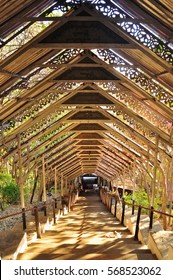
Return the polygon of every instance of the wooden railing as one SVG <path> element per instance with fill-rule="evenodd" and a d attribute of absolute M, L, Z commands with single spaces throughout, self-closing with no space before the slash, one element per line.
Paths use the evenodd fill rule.
<path fill-rule="evenodd" d="M 56 215 L 59 214 L 64 214 L 65 202 L 64 204 L 62 200 L 61 206 L 62 205 L 61 207 L 57 207 L 57 199 L 53 199 L 52 201 L 48 203 L 44 203 L 43 205 L 35 206 L 31 208 L 26 209 L 22 209 L 22 211 L 18 212 L 9 215 L 3 216 L 5 217 L 0 217 L 0 222 L 5 220 L 8 219 L 12 218 L 16 216 L 22 216 L 22 223 L 24 232 L 27 229 L 26 214 L 28 212 L 32 213 L 35 217 L 35 226 L 37 237 L 37 238 L 41 238 L 41 228 L 40 223 L 39 210 L 43 209 L 41 210 L 43 211 L 45 218 L 51 212 L 52 216 L 53 222 L 53 224 L 56 224 Z M 78 196 L 78 192 L 71 192 L 68 196 L 67 207 L 68 211 L 70 211 Z M 47 210 L 48 210 L 48 206 L 51 206 L 52 208 L 52 213 L 49 209 L 49 213 Z"/>
<path fill-rule="evenodd" d="M 163 215 L 169 217 L 173 219 L 173 215 L 160 211 L 156 210 L 152 207 L 149 208 L 141 205 L 135 204 L 135 202 L 133 199 L 132 203 L 127 203 L 123 197 L 121 200 L 118 199 L 116 195 L 111 194 L 103 189 L 100 189 L 100 198 L 102 202 L 106 205 L 110 212 L 112 212 L 112 206 L 114 206 L 114 212 L 113 214 L 116 218 L 117 212 L 117 206 L 118 202 L 120 204 L 122 208 L 121 215 L 121 222 L 124 226 L 124 222 L 126 207 L 126 205 L 130 206 L 132 209 L 132 215 L 134 215 L 134 209 L 137 208 L 137 216 L 135 230 L 135 234 L 134 236 L 137 241 L 138 239 L 138 234 L 140 226 L 140 221 L 142 209 L 147 210 L 149 214 L 149 229 L 152 229 L 153 227 L 154 213 L 157 213 L 163 216 Z"/>

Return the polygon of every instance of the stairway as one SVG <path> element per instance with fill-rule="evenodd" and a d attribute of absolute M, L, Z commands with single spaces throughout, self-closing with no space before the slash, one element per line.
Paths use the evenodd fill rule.
<path fill-rule="evenodd" d="M 29 245 L 24 252 L 19 254 L 17 259 L 20 260 L 156 260 L 155 256 L 148 250 L 146 246 L 137 241 L 135 241 L 133 236 L 126 227 L 122 226 L 118 220 L 112 215 L 100 201 L 98 194 L 90 191 L 79 197 L 79 198 L 72 211 L 66 215 L 61 217 L 57 224 L 43 234 L 41 239 L 38 239 Z"/>

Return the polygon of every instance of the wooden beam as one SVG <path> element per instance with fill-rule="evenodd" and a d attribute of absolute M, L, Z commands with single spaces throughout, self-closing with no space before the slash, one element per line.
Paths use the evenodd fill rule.
<path fill-rule="evenodd" d="M 137 48 L 135 44 L 130 44 L 106 43 L 75 43 L 71 42 L 73 43 L 36 43 L 34 44 L 33 42 L 33 47 L 36 48 L 40 49 L 44 49 L 44 48 L 53 50 L 70 49 L 81 49 L 79 48 L 86 49 L 102 49 L 100 48 L 109 49 L 109 48 L 116 49 L 135 49 Z"/>
<path fill-rule="evenodd" d="M 123 18 L 112 18 L 105 16 L 70 16 L 69 18 L 65 16 L 57 17 L 42 16 L 34 17 L 19 17 L 17 16 L 10 20 L 10 22 L 29 22 L 46 21 L 60 22 L 65 23 L 69 21 L 71 22 L 72 21 L 88 21 L 86 22 L 93 21 L 101 21 L 102 23 L 107 22 L 120 23 L 124 22 L 141 23 L 152 24 L 154 20 L 150 19 L 151 20 L 144 18 L 133 18 L 129 17 Z"/>

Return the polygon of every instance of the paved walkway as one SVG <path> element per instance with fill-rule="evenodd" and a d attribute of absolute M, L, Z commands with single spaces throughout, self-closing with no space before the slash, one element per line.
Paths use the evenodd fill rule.
<path fill-rule="evenodd" d="M 123 260 L 148 259 L 155 259 L 148 249 L 143 245 L 136 241 L 134 241 L 134 237 L 130 233 L 106 208 L 100 201 L 98 194 L 91 192 L 86 192 L 84 196 L 80 196 L 72 211 L 66 215 L 60 218 L 56 225 L 51 228 L 52 229 L 43 234 L 41 239 L 37 239 L 34 243 L 30 244 L 23 254 L 19 254 L 18 259 L 33 260 L 49 260 L 54 259 L 65 260 L 69 259 L 78 260 L 119 259 Z"/>

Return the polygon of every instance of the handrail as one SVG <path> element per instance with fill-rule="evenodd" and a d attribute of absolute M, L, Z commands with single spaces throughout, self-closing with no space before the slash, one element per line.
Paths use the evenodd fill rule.
<path fill-rule="evenodd" d="M 142 208 L 149 211 L 149 220 L 150 218 L 149 225 L 149 229 L 152 229 L 153 223 L 153 213 L 158 213 L 165 216 L 173 218 L 173 215 L 157 210 L 155 210 L 152 206 L 150 207 L 151 208 L 140 205 L 133 203 L 135 202 L 134 199 L 132 203 L 126 202 L 124 198 L 121 199 L 117 198 L 116 194 L 112 194 L 108 192 L 103 189 L 101 189 L 100 192 L 100 198 L 102 202 L 106 205 L 110 212 L 113 204 L 113 199 L 112 199 L 113 197 L 115 202 L 114 206 L 114 208 L 115 206 L 113 215 L 116 217 L 117 208 L 117 204 L 118 202 L 121 203 L 122 206 L 121 223 L 124 224 L 125 208 L 125 206 L 126 204 L 132 206 L 132 215 L 134 215 L 134 208 L 137 207 L 138 207 L 137 217 L 136 224 L 135 236 L 134 236 L 138 241 L 138 235 L 140 219 L 141 212 Z"/>
<path fill-rule="evenodd" d="M 31 208 L 26 209 L 22 209 L 22 211 L 18 212 L 8 215 L 1 217 L 0 216 L 0 221 L 16 216 L 22 215 L 23 226 L 23 230 L 25 231 L 27 227 L 26 225 L 26 221 L 25 214 L 27 212 L 33 211 L 33 215 L 35 216 L 35 224 L 36 228 L 37 238 L 41 238 L 41 231 L 39 218 L 38 211 L 40 208 L 44 208 L 44 216 L 47 216 L 46 207 L 47 206 L 51 205 L 53 208 L 53 223 L 56 224 L 56 210 L 54 209 L 57 209 L 57 200 L 55 197 L 51 202 L 42 204 L 42 205 L 35 206 Z M 78 196 L 78 192 L 74 194 L 73 190 L 68 196 L 68 203 L 67 208 L 68 206 L 68 211 L 70 211 L 71 207 L 75 202 Z M 62 202 L 62 209 L 60 208 L 58 208 L 58 214 L 60 213 L 61 215 L 61 210 L 63 211 L 62 213 L 64 214 L 64 210 L 63 206 L 64 204 Z"/>
<path fill-rule="evenodd" d="M 0 217 L 0 221 L 3 220 L 4 220 L 11 217 L 17 216 L 23 214 L 27 212 L 29 212 L 36 209 L 37 207 L 37 209 L 42 208 L 46 206 L 51 205 L 55 202 L 53 200 L 52 202 L 44 204 L 45 205 L 35 206 L 31 208 L 29 208 L 25 210 L 11 214 L 6 216 Z"/>
<path fill-rule="evenodd" d="M 134 204 L 134 207 L 140 207 L 146 210 L 152 211 L 157 213 L 162 214 L 166 216 L 171 217 L 173 218 L 173 215 L 169 214 L 165 212 L 159 211 L 154 209 L 148 208 L 144 206 L 135 204 L 132 203 L 132 204 L 128 202 L 125 201 L 125 204 L 133 206 Z"/>
<path fill-rule="evenodd" d="M 130 205 L 136 207 L 140 207 L 146 210 L 152 211 L 157 213 L 165 215 L 169 217 L 172 217 L 173 219 L 173 215 L 160 211 L 153 209 L 155 208 L 152 209 L 141 205 L 130 203 L 125 201 L 124 200 L 125 204 Z M 113 197 L 115 200 L 115 195 L 107 193 L 111 196 L 109 197 Z M 123 201 L 123 199 L 121 199 L 118 201 L 122 203 Z"/>

